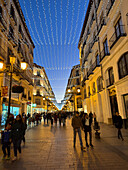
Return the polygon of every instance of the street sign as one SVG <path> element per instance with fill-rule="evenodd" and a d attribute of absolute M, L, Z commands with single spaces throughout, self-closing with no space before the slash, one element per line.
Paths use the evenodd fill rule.
<path fill-rule="evenodd" d="M 8 86 L 2 86 L 2 91 L 1 96 L 3 96 L 1 97 L 8 96 Z"/>

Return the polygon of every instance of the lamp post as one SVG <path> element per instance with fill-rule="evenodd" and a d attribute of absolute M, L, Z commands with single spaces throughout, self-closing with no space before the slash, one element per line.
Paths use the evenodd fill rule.
<path fill-rule="evenodd" d="M 72 89 L 68 89 L 68 93 L 74 94 L 73 95 L 73 99 L 74 97 L 73 102 L 74 112 L 74 114 L 76 110 L 75 107 L 76 103 L 75 100 L 75 96 L 78 92 L 79 94 L 81 90 L 80 89 L 79 87 L 76 91 L 75 85 L 74 87 L 73 85 Z"/>
<path fill-rule="evenodd" d="M 11 96 L 12 88 L 12 75 L 13 73 L 17 73 L 18 72 L 19 73 L 22 71 L 16 71 L 16 72 L 13 70 L 13 66 L 15 62 L 16 57 L 13 55 L 8 57 L 10 58 L 10 62 L 9 71 L 8 69 L 4 69 L 4 62 L 2 61 L 0 61 L 0 70 L 2 70 L 0 73 L 10 73 L 10 81 L 9 88 L 10 86 L 9 91 L 9 95 L 8 110 L 8 117 L 10 113 Z M 25 62 L 21 62 L 21 69 L 24 70 L 27 68 L 27 63 Z"/>

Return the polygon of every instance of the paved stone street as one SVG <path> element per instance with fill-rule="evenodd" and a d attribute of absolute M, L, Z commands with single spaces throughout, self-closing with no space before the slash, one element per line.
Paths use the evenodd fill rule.
<path fill-rule="evenodd" d="M 73 136 L 71 124 L 71 120 L 69 118 L 66 123 L 66 127 L 59 127 L 59 125 L 55 126 L 55 124 L 51 129 L 51 126 L 44 126 L 42 122 L 42 124 L 34 127 L 27 130 L 26 135 L 26 144 L 24 147 L 22 144 L 22 155 L 20 159 L 14 162 L 9 161 L 5 160 L 1 160 L 2 156 L 2 152 L 0 147 L 0 170 L 40 170 L 68 170 L 66 169 L 75 170 L 115 170 L 119 169 L 126 170 L 128 169 L 128 131 L 123 129 L 124 141 L 119 140 L 116 135 L 118 131 L 111 125 L 101 124 L 101 139 L 95 139 L 93 130 L 93 139 L 94 149 L 88 148 L 86 152 L 82 152 L 80 148 L 79 139 L 77 142 L 76 149 L 73 148 Z M 85 146 L 84 132 L 82 132 L 83 140 Z"/>

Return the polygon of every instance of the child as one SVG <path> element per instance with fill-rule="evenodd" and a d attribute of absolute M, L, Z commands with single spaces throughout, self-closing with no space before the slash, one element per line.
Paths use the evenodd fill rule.
<path fill-rule="evenodd" d="M 11 125 L 9 124 L 8 123 L 5 129 L 2 133 L 2 138 L 1 139 L 2 143 L 2 147 L 3 153 L 4 154 L 2 159 L 5 159 L 9 160 L 10 158 L 10 144 L 11 146 L 10 138 L 10 134 L 11 130 L 9 129 L 11 129 Z M 7 150 L 7 154 L 6 153 L 6 148 Z M 7 159 L 6 156 L 8 154 L 8 155 Z"/>

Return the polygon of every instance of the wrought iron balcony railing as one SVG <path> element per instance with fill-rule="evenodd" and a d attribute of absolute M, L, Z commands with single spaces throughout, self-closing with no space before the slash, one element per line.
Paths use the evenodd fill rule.
<path fill-rule="evenodd" d="M 109 13 L 115 1 L 116 0 L 109 0 L 106 8 L 106 15 L 108 16 Z"/>
<path fill-rule="evenodd" d="M 100 63 L 104 58 L 105 56 L 109 56 L 110 55 L 109 51 L 109 47 L 108 46 L 102 50 L 100 58 Z"/>
<path fill-rule="evenodd" d="M 7 23 L 3 17 L 1 13 L 0 14 L 0 21 L 3 26 L 3 30 L 2 31 L 8 30 L 7 29 Z"/>
<path fill-rule="evenodd" d="M 121 37 L 127 36 L 126 35 L 126 34 L 124 30 L 125 26 L 123 25 L 119 25 L 118 27 L 113 34 L 109 41 L 110 46 L 110 50 L 112 48 L 119 39 Z"/>

